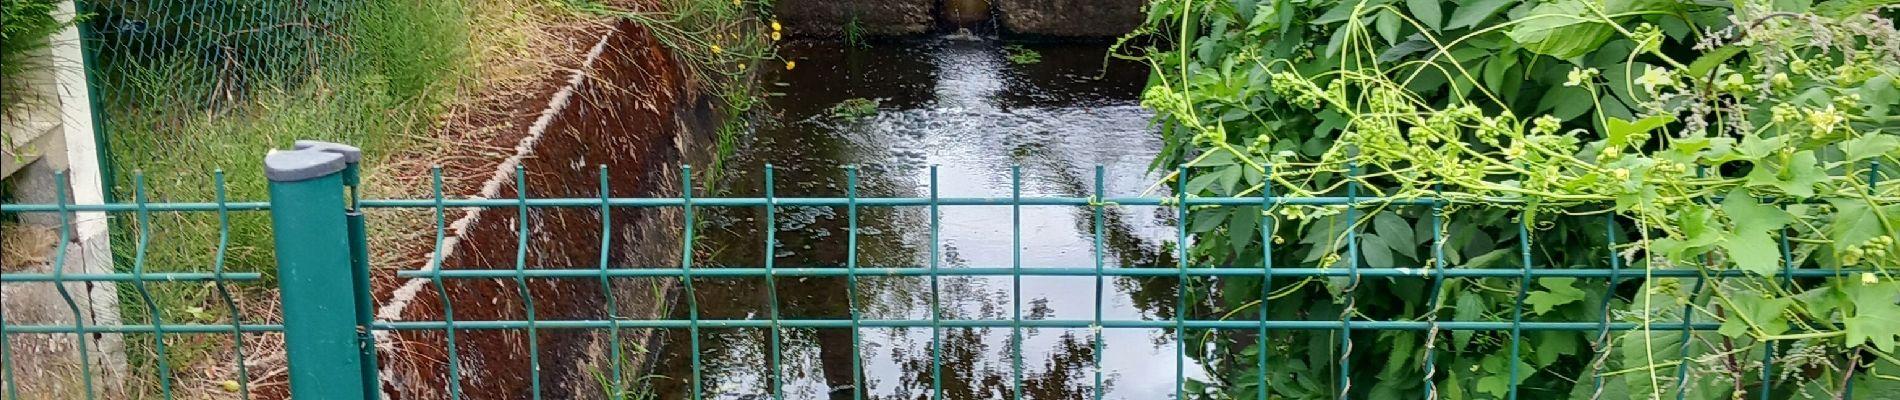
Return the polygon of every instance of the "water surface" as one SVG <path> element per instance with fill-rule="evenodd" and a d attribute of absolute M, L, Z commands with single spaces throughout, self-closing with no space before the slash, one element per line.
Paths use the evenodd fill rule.
<path fill-rule="evenodd" d="M 1026 46 L 1042 55 L 1039 64 L 1011 64 L 1001 43 L 941 40 L 852 48 L 826 43 L 787 44 L 779 52 L 799 66 L 764 78 L 771 96 L 754 135 L 743 140 L 725 172 L 726 196 L 763 197 L 766 165 L 776 166 L 775 195 L 783 197 L 844 197 L 847 164 L 860 168 L 859 197 L 927 197 L 932 193 L 930 166 L 936 164 L 936 194 L 943 197 L 1010 197 L 1013 165 L 1020 166 L 1021 196 L 1087 197 L 1096 191 L 1096 165 L 1105 169 L 1104 191 L 1111 196 L 1139 196 L 1157 180 L 1146 168 L 1161 143 L 1137 97 L 1147 75 L 1143 64 L 1105 60 L 1106 45 L 1048 44 Z M 929 208 L 859 208 L 856 259 L 861 267 L 926 267 L 934 257 L 940 268 L 1004 267 L 1093 267 L 1099 261 L 1108 267 L 1173 265 L 1160 244 L 1176 236 L 1171 209 L 1120 206 L 1103 213 L 1103 245 L 1097 250 L 1094 210 L 1084 207 L 1025 206 L 1018 217 L 1010 207 L 941 207 L 934 238 Z M 1009 399 L 1017 386 L 1010 328 L 864 329 L 857 337 L 866 399 L 932 398 L 932 342 L 941 342 L 944 399 Z M 1010 277 L 941 277 L 935 282 L 942 319 L 1068 319 L 1110 319 L 1172 319 L 1175 281 L 1084 277 L 1024 277 L 1018 299 Z M 777 267 L 840 267 L 849 261 L 850 218 L 844 207 L 781 207 L 770 225 L 764 209 L 708 210 L 699 266 L 760 267 L 769 257 Z M 651 382 L 658 399 L 688 398 L 694 350 L 702 357 L 702 393 L 713 399 L 770 399 L 768 329 L 703 329 L 695 350 L 685 330 L 670 331 Z M 1096 334 L 1089 329 L 1024 329 L 1020 379 L 1025 399 L 1088 399 L 1096 388 Z M 1176 364 L 1173 336 L 1163 330 L 1110 329 L 1101 331 L 1103 399 L 1154 399 L 1172 397 Z M 847 329 L 785 329 L 781 357 L 786 399 L 851 399 L 853 334 Z M 858 305 L 864 319 L 931 319 L 932 283 L 928 277 L 860 277 Z M 776 286 L 781 319 L 850 319 L 846 278 L 784 278 Z M 694 289 L 701 319 L 769 319 L 768 290 L 762 278 L 697 280 Z M 880 112 L 860 118 L 836 117 L 829 109 L 849 99 L 874 99 Z M 1202 376 L 1191 360 L 1186 367 L 1189 377 Z M 775 230 L 777 243 L 766 247 L 768 229 Z M 1146 195 L 1168 196 L 1163 188 Z"/>

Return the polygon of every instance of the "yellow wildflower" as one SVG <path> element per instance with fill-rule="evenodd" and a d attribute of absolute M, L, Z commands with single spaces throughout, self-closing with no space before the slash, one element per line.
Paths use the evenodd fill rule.
<path fill-rule="evenodd" d="M 1831 132 L 1833 128 L 1845 121 L 1846 117 L 1836 109 L 1834 105 L 1830 104 L 1824 109 L 1810 110 L 1806 119 L 1816 132 Z"/>
<path fill-rule="evenodd" d="M 1637 79 L 1638 83 L 1645 87 L 1645 91 L 1655 92 L 1657 87 L 1667 87 L 1674 84 L 1667 69 L 1650 66 L 1645 71 L 1643 75 Z"/>
<path fill-rule="evenodd" d="M 770 36 L 773 41 L 777 41 L 781 40 L 781 33 L 778 31 L 775 31 L 771 32 Z"/>
<path fill-rule="evenodd" d="M 785 64 L 785 69 L 787 70 L 791 70 L 795 69 L 797 64 L 796 62 L 792 60 L 788 60 Z"/>
<path fill-rule="evenodd" d="M 710 51 L 714 54 L 718 54 L 722 53 L 722 48 L 718 45 L 713 45 L 710 47 Z"/>
<path fill-rule="evenodd" d="M 775 32 L 782 30 L 782 26 L 779 21 L 773 20 L 771 23 L 771 29 Z"/>

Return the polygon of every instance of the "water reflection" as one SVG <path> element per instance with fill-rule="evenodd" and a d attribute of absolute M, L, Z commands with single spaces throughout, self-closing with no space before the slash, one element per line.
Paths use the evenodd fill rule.
<path fill-rule="evenodd" d="M 938 41 L 853 50 L 825 44 L 790 44 L 780 51 L 801 67 L 766 79 L 781 95 L 770 99 L 770 114 L 729 163 L 728 195 L 763 196 L 765 164 L 776 166 L 776 195 L 842 197 L 847 189 L 844 164 L 861 166 L 860 197 L 927 197 L 932 189 L 928 165 L 939 165 L 935 188 L 943 197 L 1009 197 L 1011 164 L 1020 164 L 1023 196 L 1088 196 L 1095 191 L 1095 165 L 1106 167 L 1105 190 L 1112 196 L 1137 196 L 1156 179 L 1144 171 L 1159 143 L 1136 99 L 1146 74 L 1141 64 L 1118 63 L 1103 71 L 1104 45 L 1036 45 L 1042 64 L 1011 65 L 995 43 Z M 771 382 L 769 329 L 708 329 L 701 332 L 702 388 L 710 399 L 770 399 L 769 388 L 782 387 L 788 399 L 849 399 L 855 387 L 871 399 L 930 399 L 939 385 L 948 399 L 1005 399 L 1018 387 L 1011 328 L 867 328 L 854 332 L 848 329 L 782 329 L 780 382 Z M 856 260 L 865 267 L 918 267 L 937 262 L 942 268 L 991 267 L 1088 267 L 1096 264 L 1094 209 L 1027 205 L 1021 209 L 1021 248 L 1014 252 L 1013 213 L 1010 207 L 941 207 L 939 236 L 932 237 L 929 208 L 859 208 Z M 1010 320 L 1019 301 L 1024 319 L 1092 319 L 1099 310 L 1106 319 L 1173 318 L 1175 280 L 1078 277 L 1023 277 L 1019 295 L 1010 277 L 941 277 L 935 283 L 923 277 L 859 277 L 856 308 L 865 319 L 931 319 L 933 302 L 942 318 Z M 845 207 L 779 207 L 771 219 L 764 209 L 708 210 L 705 266 L 760 266 L 769 259 L 778 267 L 839 267 L 850 254 L 851 219 Z M 1096 333 L 1086 329 L 1023 329 L 1021 388 L 1028 399 L 1085 399 L 1095 394 Z M 1100 332 L 1104 398 L 1155 399 L 1173 395 L 1176 356 L 1172 336 L 1157 330 L 1108 329 Z M 1175 236 L 1171 214 L 1151 207 L 1115 207 L 1104 210 L 1102 262 L 1109 267 L 1173 264 L 1159 244 Z M 781 319 L 850 319 L 853 287 L 845 278 L 784 278 L 776 286 Z M 706 319 L 769 319 L 771 302 L 763 278 L 696 280 L 699 314 Z M 692 348 L 678 329 L 660 352 L 653 388 L 664 399 L 689 398 Z M 852 120 L 827 117 L 828 107 L 850 98 L 877 98 L 882 111 L 874 117 Z M 862 369 L 863 386 L 854 385 L 852 368 Z M 766 244 L 767 231 L 775 231 L 777 243 Z M 1189 364 L 1190 378 L 1202 374 Z"/>

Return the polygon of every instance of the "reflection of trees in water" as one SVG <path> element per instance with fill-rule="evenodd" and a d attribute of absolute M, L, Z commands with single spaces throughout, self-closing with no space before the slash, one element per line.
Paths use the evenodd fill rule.
<path fill-rule="evenodd" d="M 1139 267 L 1174 266 L 1176 259 L 1169 246 L 1156 246 L 1148 243 L 1136 233 L 1133 209 L 1119 206 L 1103 206 L 1103 255 L 1111 267 Z M 1015 146 L 1011 153 L 1014 161 L 1039 171 L 1049 171 L 1051 179 L 1041 182 L 1055 186 L 1051 192 L 1078 195 L 1094 194 L 1094 166 L 1084 167 L 1064 158 L 1042 156 L 1051 151 L 1044 142 L 1028 141 Z M 1172 319 L 1178 280 L 1171 278 L 1111 278 L 1116 288 L 1129 295 L 1131 301 L 1139 311 L 1155 319 Z M 1090 207 L 1075 207 L 1074 214 L 1075 231 L 1088 235 L 1095 233 L 1094 209 Z M 1157 213 L 1152 217 L 1164 225 L 1174 224 L 1172 212 L 1164 208 L 1153 208 Z M 1086 180 L 1080 173 L 1088 174 Z"/>
<path fill-rule="evenodd" d="M 1008 342 L 992 342 L 990 329 L 978 328 L 945 329 L 942 371 L 944 380 L 942 387 L 945 399 L 1005 399 L 1014 397 Z M 1092 340 L 1077 337 L 1074 332 L 1064 332 L 1041 361 L 1024 359 L 1023 398 L 1041 400 L 1079 400 L 1092 397 L 1092 363 L 1095 357 Z M 903 348 L 894 349 L 892 356 L 898 362 L 903 373 L 893 399 L 931 399 L 933 371 L 930 350 L 927 346 L 909 351 Z M 984 353 L 992 348 L 991 343 L 1003 343 L 996 347 L 1003 356 L 994 361 L 986 360 Z"/>
<path fill-rule="evenodd" d="M 707 372 L 702 377 L 706 392 L 768 393 L 768 387 L 795 386 L 820 378 L 833 399 L 851 397 L 853 352 L 851 329 L 782 329 L 786 386 L 770 383 L 767 329 L 717 329 L 702 331 L 702 352 Z M 1008 329 L 948 328 L 942 331 L 944 388 L 947 400 L 1012 398 L 1013 378 Z M 1030 399 L 1083 399 L 1092 397 L 1094 344 L 1088 333 L 1065 330 L 1057 337 L 1029 342 L 1036 352 L 1024 354 L 1023 395 Z M 848 221 L 844 207 L 829 207 L 828 212 L 810 212 L 813 207 L 780 207 L 777 253 L 779 267 L 842 266 L 848 254 Z M 860 208 L 860 226 L 865 233 L 858 235 L 860 266 L 916 265 L 926 261 L 928 232 L 915 229 L 929 224 L 926 208 L 866 208 Z M 866 372 L 867 393 L 897 393 L 892 399 L 924 399 L 931 395 L 932 355 L 928 337 L 899 339 L 905 330 L 876 345 L 866 329 L 861 351 L 888 354 L 898 369 L 874 375 L 896 375 L 892 381 L 868 382 L 874 374 Z M 1173 266 L 1173 254 L 1148 242 L 1139 234 L 1140 218 L 1153 218 L 1168 225 L 1169 214 L 1144 215 L 1128 207 L 1104 207 L 1103 256 L 1110 266 Z M 850 310 L 847 278 L 777 278 L 781 319 L 849 319 Z M 702 319 L 767 319 L 770 314 L 764 278 L 696 279 L 696 297 Z M 929 278 L 859 277 L 858 311 L 866 318 L 928 318 Z M 765 258 L 766 212 L 757 208 L 725 210 L 724 220 L 735 224 L 710 231 L 703 243 L 725 244 L 706 259 L 721 265 L 759 267 Z M 983 281 L 1007 277 L 944 277 L 940 279 L 944 318 L 998 319 L 1010 315 L 1010 293 L 984 288 Z M 682 328 L 664 346 L 656 374 L 670 377 L 654 381 L 658 398 L 688 398 L 691 350 Z M 1172 319 L 1176 281 L 1171 278 L 1111 278 L 1145 315 Z M 1036 181 L 1063 193 L 1092 194 L 1092 169 L 1078 169 L 1058 157 L 1022 157 L 1023 162 L 1047 164 L 1034 169 L 1055 172 L 1054 179 Z M 901 173 L 866 175 L 864 196 L 917 196 L 914 183 L 897 178 Z M 1074 230 L 1093 239 L 1095 211 L 1089 207 L 1074 207 Z M 833 196 L 818 188 L 780 181 L 780 196 Z M 1026 299 L 1025 318 L 1035 319 L 1053 314 L 1046 301 Z M 945 267 L 959 266 L 955 243 L 944 243 Z M 805 167 L 798 176 L 821 176 L 842 171 Z M 683 302 L 677 305 L 675 318 L 685 318 Z M 1036 336 L 1036 329 L 1024 329 L 1025 338 Z M 796 216 L 797 230 L 785 224 Z M 1076 172 L 1089 173 L 1088 182 Z"/>

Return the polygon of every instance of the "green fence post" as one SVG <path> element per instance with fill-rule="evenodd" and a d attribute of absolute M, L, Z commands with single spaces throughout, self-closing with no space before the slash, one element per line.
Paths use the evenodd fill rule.
<path fill-rule="evenodd" d="M 359 352 L 362 347 L 358 334 L 356 300 L 363 294 L 356 292 L 347 224 L 343 173 L 349 163 L 346 155 L 319 149 L 273 152 L 265 157 L 265 172 L 269 182 L 270 205 L 283 314 L 291 393 L 293 398 L 326 399 L 365 399 L 370 389 L 360 372 L 364 364 Z"/>
<path fill-rule="evenodd" d="M 370 271 L 364 215 L 360 207 L 360 163 L 363 157 L 360 148 L 343 144 L 310 140 L 297 140 L 294 144 L 294 150 L 314 150 L 338 154 L 344 157 L 345 167 L 342 173 L 342 180 L 349 193 L 345 214 L 350 254 L 352 282 L 356 300 L 355 319 L 359 344 L 358 353 L 362 361 L 360 373 L 365 384 L 364 398 L 378 398 L 378 356 L 372 334 L 368 328 L 374 321 L 374 305 L 370 293 Z"/>

